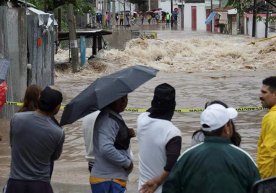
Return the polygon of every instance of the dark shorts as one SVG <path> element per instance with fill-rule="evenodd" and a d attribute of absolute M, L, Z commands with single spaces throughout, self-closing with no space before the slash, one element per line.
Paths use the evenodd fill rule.
<path fill-rule="evenodd" d="M 51 188 L 50 182 L 37 181 L 25 180 L 21 180 L 9 179 L 7 183 L 6 192 L 4 193 L 53 193 L 52 186 Z"/>

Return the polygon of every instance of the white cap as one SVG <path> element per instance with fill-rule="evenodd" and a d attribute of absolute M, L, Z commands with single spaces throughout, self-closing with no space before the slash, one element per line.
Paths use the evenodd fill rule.
<path fill-rule="evenodd" d="M 220 128 L 226 124 L 230 119 L 233 119 L 237 117 L 238 113 L 235 109 L 231 107 L 227 108 L 219 104 L 213 104 L 209 106 L 201 113 L 200 119 L 200 123 L 203 131 L 209 131 L 209 132 Z M 209 127 L 203 127 L 203 125 L 207 125 Z"/>

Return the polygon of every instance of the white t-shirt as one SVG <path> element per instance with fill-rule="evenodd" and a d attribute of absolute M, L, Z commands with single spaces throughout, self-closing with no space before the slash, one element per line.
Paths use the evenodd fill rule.
<path fill-rule="evenodd" d="M 170 121 L 161 119 L 152 118 L 148 116 L 149 114 L 148 112 L 140 114 L 137 120 L 137 133 L 139 148 L 139 182 L 138 189 L 140 190 L 142 185 L 149 180 L 157 176 L 161 175 L 163 171 L 166 164 L 166 145 L 172 138 L 177 136 L 181 136 L 181 133 L 179 129 L 173 125 Z M 158 186 L 160 187 L 154 193 L 162 193 L 162 186 Z"/>
<path fill-rule="evenodd" d="M 89 161 L 94 161 L 93 148 L 93 135 L 94 127 L 96 119 L 98 116 L 100 112 L 101 111 L 96 111 L 94 112 L 89 114 L 83 118 L 82 123 L 82 127 L 84 140 L 85 144 L 86 154 L 85 158 Z"/>

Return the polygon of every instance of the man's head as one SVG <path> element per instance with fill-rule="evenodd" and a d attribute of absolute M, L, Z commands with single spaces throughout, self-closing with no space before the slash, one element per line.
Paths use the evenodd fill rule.
<path fill-rule="evenodd" d="M 151 108 L 149 109 L 150 115 L 150 117 L 155 118 L 160 118 L 164 119 L 171 120 L 172 117 L 175 109 L 176 104 L 175 99 L 175 88 L 170 85 L 166 83 L 165 83 L 158 85 L 155 89 L 153 99 L 151 103 Z"/>
<path fill-rule="evenodd" d="M 62 93 L 58 91 L 47 86 L 44 90 L 41 91 L 39 100 L 38 109 L 43 112 L 54 115 L 58 112 L 61 105 L 62 99 L 63 101 Z"/>
<path fill-rule="evenodd" d="M 236 118 L 238 114 L 238 113 L 234 108 L 228 107 L 230 108 L 225 108 L 225 107 L 219 104 L 213 104 L 209 106 L 201 113 L 200 120 L 200 122 L 205 135 L 209 136 L 214 135 L 230 137 L 232 136 L 233 130 L 231 125 L 230 120 Z"/>
<path fill-rule="evenodd" d="M 120 113 L 124 111 L 127 106 L 128 102 L 128 95 L 126 95 L 120 98 L 108 105 L 111 109 L 118 113 Z"/>
<path fill-rule="evenodd" d="M 260 99 L 263 107 L 266 108 L 272 108 L 275 104 L 276 106 L 276 76 L 272 76 L 263 80 L 263 85 L 261 89 L 261 94 Z"/>

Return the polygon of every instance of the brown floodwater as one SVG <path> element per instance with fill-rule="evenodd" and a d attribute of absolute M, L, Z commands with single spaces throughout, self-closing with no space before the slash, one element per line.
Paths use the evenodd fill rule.
<path fill-rule="evenodd" d="M 275 51 L 259 54 L 259 50 L 264 50 L 274 42 L 259 44 L 254 48 L 249 43 L 256 40 L 241 36 L 235 37 L 223 35 L 216 35 L 188 33 L 177 31 L 158 31 L 159 40 L 131 41 L 125 51 L 113 50 L 102 52 L 95 59 L 95 64 L 77 74 L 56 72 L 57 76 L 55 86 L 64 93 L 64 105 L 68 102 L 98 77 L 137 63 L 141 63 L 159 69 L 157 76 L 129 94 L 129 108 L 149 108 L 152 99 L 154 88 L 159 84 L 166 82 L 175 87 L 176 95 L 177 109 L 188 108 L 203 108 L 206 102 L 217 99 L 221 100 L 233 107 L 260 106 L 259 97 L 261 83 L 264 78 L 276 74 L 276 66 Z M 52 182 L 55 192 L 78 192 L 82 193 L 90 191 L 88 180 L 87 162 L 84 158 L 85 153 L 82 132 L 80 128 L 81 120 L 65 126 L 66 138 L 61 158 L 56 162 Z M 241 147 L 248 152 L 255 159 L 261 119 L 267 110 L 241 111 L 235 122 L 237 130 L 242 136 Z M 172 121 L 182 131 L 182 152 L 190 146 L 192 133 L 200 127 L 199 122 L 200 112 L 184 113 L 176 112 Z M 0 143 L 1 147 L 0 162 L 0 185 L 3 185 L 8 177 L 10 156 L 7 137 Z M 138 167 L 138 152 L 137 139 L 133 138 L 131 144 L 134 155 L 135 168 L 129 179 L 128 192 L 137 192 Z M 136 129 L 137 112 L 126 111 L 122 114 L 128 126 Z M 164 49 L 169 50 L 164 53 Z"/>
<path fill-rule="evenodd" d="M 224 101 L 230 106 L 236 107 L 253 106 L 260 106 L 259 97 L 261 82 L 264 78 L 271 75 L 275 75 L 275 71 L 258 71 L 213 72 L 198 72 L 194 73 L 178 72 L 159 72 L 157 76 L 140 87 L 132 93 L 129 94 L 129 108 L 149 108 L 155 86 L 162 83 L 166 82 L 172 85 L 176 88 L 176 93 L 177 109 L 188 108 L 202 108 L 207 101 L 218 99 Z M 237 130 L 242 136 L 242 141 L 241 146 L 244 150 L 248 151 L 253 158 L 256 159 L 256 150 L 260 127 L 260 123 L 263 116 L 267 110 L 256 110 L 250 111 L 239 112 L 239 115 L 235 122 Z M 80 120 L 72 125 L 66 126 L 66 140 L 63 154 L 59 162 L 68 164 L 70 170 L 70 162 L 72 167 L 76 164 L 83 162 L 85 153 L 83 143 L 82 132 L 80 129 Z M 181 130 L 183 139 L 182 150 L 183 151 L 190 146 L 192 133 L 200 127 L 199 122 L 200 112 L 186 113 L 182 113 L 176 112 L 172 121 Z M 137 189 L 138 169 L 137 171 L 138 161 L 138 152 L 137 139 L 133 138 L 131 144 L 134 155 L 135 168 L 133 173 L 130 175 L 129 192 L 135 192 Z M 122 114 L 128 126 L 136 129 L 136 120 L 139 113 L 135 112 L 127 111 Z M 79 82 L 74 84 L 74 92 L 78 92 L 82 90 L 91 82 L 88 78 L 83 78 L 80 86 L 78 87 Z M 60 88 L 67 88 L 70 94 L 72 89 L 70 81 L 64 79 L 57 82 Z M 83 183 L 83 178 L 77 178 L 74 183 Z M 85 161 L 81 168 L 86 168 Z M 56 181 L 62 182 L 62 179 L 56 179 Z"/>

